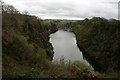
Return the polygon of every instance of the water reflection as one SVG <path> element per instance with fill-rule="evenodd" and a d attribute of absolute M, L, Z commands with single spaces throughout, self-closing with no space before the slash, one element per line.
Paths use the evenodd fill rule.
<path fill-rule="evenodd" d="M 58 61 L 62 56 L 66 59 L 65 60 L 75 61 L 78 60 L 83 61 L 87 63 L 89 66 L 89 64 L 85 59 L 84 61 L 82 53 L 77 46 L 76 42 L 76 38 L 74 33 L 60 30 L 58 31 L 57 32 L 50 35 L 50 41 L 52 44 L 54 49 L 54 53 L 53 62 L 56 61 Z"/>

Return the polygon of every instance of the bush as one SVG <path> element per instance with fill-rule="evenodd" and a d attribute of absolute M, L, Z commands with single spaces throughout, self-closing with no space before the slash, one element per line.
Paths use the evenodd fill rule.
<path fill-rule="evenodd" d="M 80 68 L 82 70 L 86 69 L 90 71 L 92 71 L 92 70 L 91 66 L 88 66 L 85 62 L 79 61 L 74 61 L 73 64 Z"/>
<path fill-rule="evenodd" d="M 37 61 L 40 61 L 42 63 L 40 64 L 46 63 L 46 53 L 45 49 L 39 48 L 38 50 L 38 54 L 37 52 L 36 57 Z"/>

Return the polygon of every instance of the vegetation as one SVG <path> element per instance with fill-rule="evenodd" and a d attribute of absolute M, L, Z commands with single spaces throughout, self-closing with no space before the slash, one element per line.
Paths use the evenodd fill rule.
<path fill-rule="evenodd" d="M 107 20 L 103 18 L 95 17 L 91 19 L 87 19 L 79 21 L 60 21 L 56 20 L 50 21 L 43 21 L 39 18 L 35 16 L 28 15 L 27 13 L 22 14 L 16 9 L 11 5 L 8 5 L 2 2 L 2 8 L 3 20 L 2 24 L 3 32 L 2 38 L 3 40 L 2 45 L 3 53 L 2 51 L 3 63 L 2 68 L 3 74 L 3 78 L 56 78 L 80 78 L 84 79 L 88 78 L 92 79 L 97 78 L 118 78 L 119 73 L 120 74 L 119 70 L 120 64 L 120 56 L 119 52 L 120 44 L 119 28 L 118 26 L 120 23 L 119 21 L 113 19 L 109 20 Z M 61 59 L 60 62 L 54 63 L 51 62 L 53 58 L 53 49 L 50 43 L 49 42 L 49 35 L 54 32 L 58 30 L 58 28 L 61 30 L 67 30 L 72 31 L 76 34 L 78 46 L 83 53 L 84 58 L 92 65 L 95 70 L 96 71 L 92 71 L 91 67 L 87 66 L 85 63 L 78 61 L 73 62 L 73 63 L 68 61 L 68 62 L 64 61 L 64 58 Z"/>
<path fill-rule="evenodd" d="M 3 40 L 2 45 L 3 51 L 2 55 L 3 59 L 3 77 L 16 76 L 14 75 L 23 76 L 23 72 L 24 74 L 29 72 L 30 68 L 34 67 L 34 65 L 38 64 L 40 65 L 45 64 L 46 60 L 52 60 L 53 56 L 53 53 L 51 44 L 49 42 L 49 34 L 56 31 L 57 29 L 54 23 L 46 23 L 37 17 L 36 16 L 32 16 L 27 14 L 22 14 L 12 6 L 10 5 L 8 5 L 2 2 L 2 6 L 3 22 L 3 36 L 2 34 Z"/>
<path fill-rule="evenodd" d="M 3 78 L 69 78 L 75 78 L 79 77 L 84 78 L 84 77 L 89 78 L 94 78 L 94 74 L 92 74 L 89 70 L 88 72 L 86 67 L 86 69 L 81 69 L 74 64 L 70 63 L 65 63 L 63 58 L 60 61 L 60 63 L 53 63 L 51 62 L 53 55 L 52 47 L 48 40 L 49 40 L 49 35 L 57 30 L 56 26 L 57 25 L 52 22 L 45 22 L 38 18 L 37 17 L 26 14 L 22 14 L 18 11 L 12 6 L 11 5 L 7 5 L 4 3 L 2 3 L 3 15 L 3 36 L 2 34 L 3 40 L 2 44 L 3 50 L 2 56 L 3 58 L 3 63 L 2 68 L 3 74 Z"/>
<path fill-rule="evenodd" d="M 76 26 L 72 27 L 71 27 L 77 36 L 77 38 L 78 44 L 81 50 L 83 50 L 83 54 L 86 59 L 92 64 L 95 69 L 101 72 L 110 73 L 108 72 L 115 71 L 119 71 L 120 62 L 119 57 L 120 59 L 118 40 L 119 35 L 118 34 L 118 25 L 119 21 L 113 19 L 109 20 L 104 19 L 104 18 L 95 17 L 91 19 L 86 19 L 82 21 L 78 21 Z"/>
<path fill-rule="evenodd" d="M 68 28 L 70 29 L 76 34 L 78 47 L 79 47 L 82 52 L 85 59 L 92 65 L 96 72 L 97 71 L 98 71 L 102 73 L 109 74 L 119 74 L 120 72 L 120 68 L 119 70 L 120 64 L 120 56 L 119 52 L 120 45 L 119 40 L 120 42 L 120 35 L 119 29 L 120 21 L 113 19 L 108 20 L 103 18 L 98 17 L 94 17 L 91 19 L 87 19 L 74 22 L 67 26 L 70 26 L 66 28 Z M 62 28 L 65 29 L 66 27 Z M 114 78 L 114 75 L 113 76 Z"/>

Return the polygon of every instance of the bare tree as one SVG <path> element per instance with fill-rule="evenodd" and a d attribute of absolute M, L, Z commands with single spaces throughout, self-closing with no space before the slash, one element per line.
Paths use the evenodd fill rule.
<path fill-rule="evenodd" d="M 5 4 L 4 2 L 0 1 L 2 7 L 2 11 L 5 12 L 12 14 L 19 14 L 20 13 L 16 8 L 11 5 Z"/>

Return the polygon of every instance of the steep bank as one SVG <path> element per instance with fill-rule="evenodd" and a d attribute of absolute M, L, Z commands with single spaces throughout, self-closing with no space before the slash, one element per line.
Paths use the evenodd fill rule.
<path fill-rule="evenodd" d="M 49 35 L 57 30 L 56 25 L 53 23 L 47 23 L 38 18 L 39 17 L 29 15 L 25 13 L 26 14 L 22 14 L 12 6 L 11 5 L 7 5 L 3 3 L 2 6 L 2 11 L 3 9 L 2 16 L 3 20 L 2 24 L 3 28 L 3 34 L 2 36 L 3 40 L 2 45 L 3 51 L 2 55 L 3 59 L 3 77 L 6 77 L 25 76 L 30 73 L 31 68 L 33 68 L 37 65 L 42 66 L 40 65 L 46 64 L 46 61 L 49 60 L 51 61 L 53 58 L 53 49 L 50 43 L 49 42 Z"/>
<path fill-rule="evenodd" d="M 119 21 L 113 19 L 109 20 L 107 20 L 103 18 L 99 18 L 95 17 L 96 18 L 88 19 L 87 19 L 73 23 L 74 24 L 70 27 L 74 32 L 76 34 L 77 40 L 78 45 L 83 54 L 84 58 L 86 58 L 87 62 L 88 60 L 89 62 L 94 68 L 96 70 L 100 72 L 110 73 L 115 71 L 119 72 L 120 61 L 119 60 L 120 56 L 119 51 L 119 33 L 118 35 L 119 28 L 118 23 L 120 23 Z"/>

